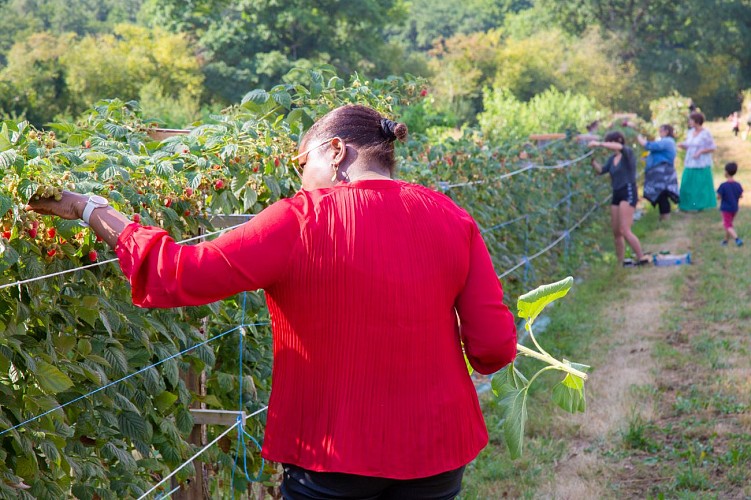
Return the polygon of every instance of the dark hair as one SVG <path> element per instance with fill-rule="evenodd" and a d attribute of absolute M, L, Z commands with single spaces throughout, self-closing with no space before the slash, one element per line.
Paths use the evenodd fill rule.
<path fill-rule="evenodd" d="M 616 142 L 625 145 L 625 138 L 623 134 L 618 131 L 614 131 L 609 133 L 604 137 L 604 142 Z"/>
<path fill-rule="evenodd" d="M 408 132 L 407 126 L 383 117 L 375 110 L 366 106 L 349 104 L 332 110 L 317 121 L 306 133 L 303 142 L 309 141 L 313 138 L 324 140 L 337 137 L 357 147 L 359 152 L 368 158 L 386 167 L 393 173 L 395 168 L 394 147 L 394 141 L 398 140 L 402 142 L 406 139 Z"/>
<path fill-rule="evenodd" d="M 694 112 L 690 113 L 689 118 L 695 123 L 701 126 L 705 122 L 705 118 L 703 114 L 699 112 Z"/>
<path fill-rule="evenodd" d="M 586 126 L 586 128 L 588 132 L 592 132 L 596 130 L 599 126 L 600 124 L 600 120 L 594 120 Z"/>
<path fill-rule="evenodd" d="M 736 163 L 734 162 L 730 162 L 725 165 L 725 171 L 728 175 L 732 177 L 733 176 L 737 173 L 738 167 Z"/>
<path fill-rule="evenodd" d="M 667 136 L 670 137 L 675 138 L 673 125 L 668 124 L 663 124 L 659 127 L 667 131 Z"/>

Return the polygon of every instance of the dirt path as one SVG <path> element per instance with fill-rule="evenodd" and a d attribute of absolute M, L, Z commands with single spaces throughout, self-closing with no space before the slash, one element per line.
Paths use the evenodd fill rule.
<path fill-rule="evenodd" d="M 616 271 L 616 281 L 622 277 L 626 294 L 608 311 L 608 320 L 617 326 L 612 335 L 601 339 L 592 351 L 602 355 L 589 383 L 588 407 L 586 413 L 575 418 L 577 435 L 564 437 L 570 441 L 568 453 L 556 464 L 554 479 L 537 491 L 538 496 L 544 498 L 569 499 L 592 498 L 613 498 L 617 494 L 609 486 L 616 476 L 623 477 L 624 471 L 615 468 L 629 468 L 629 463 L 601 459 L 615 449 L 632 422 L 639 418 L 649 422 L 654 416 L 655 407 L 650 397 L 643 397 L 645 389 L 656 386 L 654 377 L 658 371 L 651 353 L 657 341 L 664 332 L 661 328 L 663 313 L 680 306 L 681 297 L 671 296 L 672 284 L 677 275 L 686 274 L 686 265 L 633 270 L 627 272 Z M 722 166 L 727 161 L 737 161 L 740 167 L 739 180 L 751 186 L 751 160 L 749 156 L 749 145 L 730 135 L 725 123 L 712 123 L 708 127 L 715 136 L 718 146 L 715 162 L 715 185 L 722 181 Z M 691 251 L 690 226 L 690 215 L 677 213 L 669 223 L 652 232 L 643 241 L 645 249 L 653 251 L 668 249 L 676 253 Z M 564 428 L 570 428 L 570 416 L 564 416 L 561 423 Z M 741 205 L 751 206 L 751 195 Z"/>
<path fill-rule="evenodd" d="M 619 326 L 610 337 L 602 338 L 593 350 L 604 354 L 600 364 L 592 374 L 588 397 L 589 405 L 585 414 L 577 416 L 578 432 L 571 443 L 568 454 L 556 465 L 555 478 L 538 492 L 542 497 L 562 499 L 607 498 L 613 494 L 607 488 L 611 472 L 600 459 L 601 454 L 611 449 L 610 442 L 619 439 L 618 434 L 628 427 L 628 421 L 638 415 L 647 420 L 651 418 L 652 405 L 641 404 L 637 387 L 653 385 L 654 368 L 651 356 L 654 341 L 658 338 L 661 313 L 675 306 L 669 294 L 673 275 L 684 272 L 682 266 L 625 270 L 617 273 L 628 293 L 608 311 L 609 321 Z M 670 249 L 678 254 L 690 250 L 686 217 L 678 213 L 667 225 L 650 234 L 660 245 L 644 241 L 646 250 Z M 571 419 L 567 415 L 561 419 Z"/>

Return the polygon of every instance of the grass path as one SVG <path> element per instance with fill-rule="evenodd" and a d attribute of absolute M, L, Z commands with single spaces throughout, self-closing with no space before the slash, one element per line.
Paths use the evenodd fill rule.
<path fill-rule="evenodd" d="M 643 239 L 645 247 L 654 250 L 665 247 L 676 252 L 691 251 L 695 262 L 692 266 L 655 268 L 643 273 L 633 273 L 616 282 L 626 289 L 625 296 L 609 309 L 607 320 L 618 326 L 597 341 L 595 352 L 608 359 L 592 376 L 591 405 L 586 415 L 577 418 L 580 425 L 576 438 L 556 467 L 556 475 L 537 492 L 540 497 L 559 498 L 748 498 L 751 493 L 751 411 L 751 372 L 748 319 L 751 315 L 747 248 L 722 248 L 718 245 L 723 233 L 717 210 L 696 214 L 676 213 L 670 223 L 648 233 Z M 724 180 L 722 166 L 730 159 L 739 163 L 740 171 L 737 179 L 751 190 L 751 145 L 734 137 L 725 123 L 708 124 L 718 144 L 714 168 L 715 186 Z M 737 222 L 740 234 L 747 234 L 751 194 L 745 199 Z"/>

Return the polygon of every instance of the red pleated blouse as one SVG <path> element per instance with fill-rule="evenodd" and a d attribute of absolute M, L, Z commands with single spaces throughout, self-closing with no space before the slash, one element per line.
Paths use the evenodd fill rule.
<path fill-rule="evenodd" d="M 164 230 L 131 224 L 121 233 L 116 249 L 122 269 L 131 282 L 134 304 L 145 307 L 175 307 L 208 303 L 247 290 L 264 288 L 272 321 L 274 358 L 271 395 L 263 447 L 264 458 L 317 471 L 338 472 L 401 479 L 425 477 L 457 468 L 470 462 L 487 443 L 488 437 L 478 399 L 462 354 L 461 341 L 472 366 L 481 373 L 492 373 L 513 361 L 516 351 L 516 330 L 512 315 L 502 301 L 502 291 L 485 245 L 472 218 L 446 196 L 421 186 L 393 180 L 364 180 L 313 191 L 302 191 L 270 206 L 246 224 L 214 240 L 193 246 L 176 244 Z"/>

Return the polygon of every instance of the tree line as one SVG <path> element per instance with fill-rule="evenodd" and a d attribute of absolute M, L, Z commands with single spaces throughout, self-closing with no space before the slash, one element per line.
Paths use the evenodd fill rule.
<path fill-rule="evenodd" d="M 689 96 L 710 116 L 725 115 L 739 108 L 739 96 L 751 76 L 751 0 L 578 0 L 562 3 L 551 0 L 286 0 L 0 0 L 0 113 L 11 118 L 24 117 L 39 125 L 55 119 L 75 119 L 98 98 L 138 99 L 146 113 L 165 125 L 184 126 L 238 101 L 251 89 L 304 81 L 309 69 L 328 65 L 342 74 L 356 73 L 370 78 L 407 74 L 428 77 L 430 94 L 415 118 L 418 126 L 475 124 L 489 97 L 506 94 L 523 103 L 550 89 L 582 95 L 609 109 L 647 112 L 650 101 L 674 93 Z"/>

